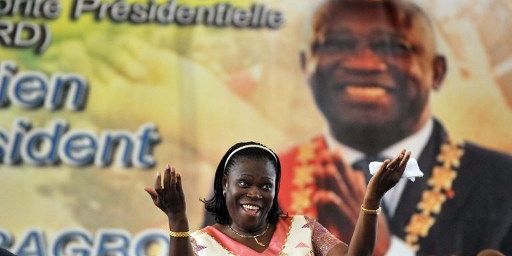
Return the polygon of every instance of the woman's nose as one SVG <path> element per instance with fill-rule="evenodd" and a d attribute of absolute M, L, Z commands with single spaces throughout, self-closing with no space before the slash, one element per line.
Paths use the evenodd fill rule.
<path fill-rule="evenodd" d="M 253 187 L 248 191 L 247 196 L 249 197 L 257 199 L 261 199 L 262 197 L 262 196 L 259 192 L 258 188 L 254 187 Z"/>

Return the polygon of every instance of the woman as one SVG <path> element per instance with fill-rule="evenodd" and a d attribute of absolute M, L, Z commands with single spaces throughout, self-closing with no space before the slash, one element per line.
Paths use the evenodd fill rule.
<path fill-rule="evenodd" d="M 168 216 L 171 241 L 169 255 L 346 255 L 371 255 L 375 243 L 377 216 L 380 211 L 380 202 L 384 194 L 397 183 L 405 169 L 410 153 L 403 150 L 394 160 L 386 160 L 369 182 L 353 236 L 348 246 L 337 239 L 316 221 L 302 215 L 288 216 L 280 211 L 277 199 L 279 188 L 281 170 L 278 156 L 270 149 L 261 144 L 253 142 L 236 143 L 227 151 L 217 167 L 214 184 L 214 195 L 212 199 L 204 201 L 207 210 L 215 215 L 216 224 L 190 234 L 188 224 L 185 201 L 181 183 L 181 175 L 168 165 L 165 171 L 162 185 L 160 173 L 158 174 L 153 188 L 146 188 L 155 205 Z"/>

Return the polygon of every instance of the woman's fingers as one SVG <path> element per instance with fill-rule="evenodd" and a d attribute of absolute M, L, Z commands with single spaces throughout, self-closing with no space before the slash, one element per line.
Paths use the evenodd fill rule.
<path fill-rule="evenodd" d="M 154 202 L 156 202 L 158 195 L 156 191 L 154 190 L 156 189 L 146 187 L 146 188 L 143 189 L 150 195 L 150 196 Z"/>
<path fill-rule="evenodd" d="M 157 176 L 155 180 L 154 188 L 157 193 L 161 192 L 163 190 L 161 182 L 161 175 L 158 171 Z"/>
<path fill-rule="evenodd" d="M 406 168 L 408 160 L 410 159 L 411 153 L 409 150 L 404 156 L 398 168 L 398 173 L 400 178 L 402 176 Z"/>
<path fill-rule="evenodd" d="M 164 172 L 164 179 L 163 186 L 166 191 L 169 187 L 170 189 L 170 182 L 171 178 L 170 171 L 171 173 L 171 168 L 169 164 L 167 164 L 165 169 Z"/>
<path fill-rule="evenodd" d="M 407 151 L 400 164 L 400 167 L 403 167 L 405 169 L 406 166 L 409 159 L 411 155 L 411 152 L 409 151 Z"/>
<path fill-rule="evenodd" d="M 388 178 L 393 182 L 397 182 L 402 176 L 406 168 L 407 163 L 410 158 L 411 152 L 409 151 L 402 150 L 399 155 L 396 159 L 400 159 L 400 160 L 397 165 L 392 166 L 388 166 L 387 170 L 389 174 L 388 173 Z"/>
<path fill-rule="evenodd" d="M 176 175 L 176 189 L 178 192 L 181 198 L 184 198 L 184 192 L 182 187 L 181 176 L 178 172 Z"/>
<path fill-rule="evenodd" d="M 185 208 L 185 198 L 184 193 L 182 187 L 182 183 L 180 174 L 176 172 L 175 168 L 167 164 L 164 170 L 164 174 L 163 175 L 158 172 L 155 181 L 154 188 L 145 187 L 144 189 L 150 196 L 156 206 L 169 216 L 174 216 L 183 212 Z"/>
<path fill-rule="evenodd" d="M 388 169 L 390 169 L 394 170 L 399 165 L 405 154 L 405 150 L 401 150 L 397 157 L 392 160 L 388 165 Z"/>
<path fill-rule="evenodd" d="M 392 160 L 388 160 L 384 161 L 377 173 L 372 179 L 371 183 L 373 191 L 378 195 L 382 196 L 390 189 L 395 186 L 402 176 L 405 170 L 407 163 L 410 158 L 411 153 L 404 150 L 402 150 L 397 157 Z"/>
<path fill-rule="evenodd" d="M 380 173 L 386 172 L 389 168 L 389 165 L 391 161 L 392 160 L 386 159 L 382 164 L 381 166 L 375 175 L 379 174 L 379 176 L 383 174 Z"/>
<path fill-rule="evenodd" d="M 170 170 L 170 177 L 169 188 L 173 191 L 177 190 L 176 189 L 176 171 L 174 167 L 171 167 Z"/>

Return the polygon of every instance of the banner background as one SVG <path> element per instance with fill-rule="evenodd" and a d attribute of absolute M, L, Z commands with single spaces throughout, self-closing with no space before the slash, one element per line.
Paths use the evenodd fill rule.
<path fill-rule="evenodd" d="M 203 205 L 198 199 L 207 197 L 216 165 L 226 150 L 235 142 L 247 140 L 259 141 L 279 151 L 319 133 L 325 125 L 310 96 L 299 66 L 299 52 L 304 46 L 304 35 L 312 5 L 309 1 L 257 1 L 282 12 L 286 21 L 279 29 L 246 29 L 208 27 L 201 25 L 190 26 L 118 23 L 94 20 L 91 14 L 85 14 L 76 21 L 69 20 L 71 1 L 60 1 L 63 7 L 59 19 L 46 21 L 52 32 L 52 42 L 46 51 L 38 55 L 29 49 L 0 48 L 0 61 L 12 60 L 20 71 L 39 71 L 49 76 L 55 73 L 69 73 L 81 75 L 88 81 L 89 94 L 83 110 L 75 112 L 65 108 L 52 111 L 43 108 L 25 109 L 13 104 L 0 108 L 0 128 L 10 134 L 15 119 L 23 117 L 31 121 L 34 128 L 46 128 L 56 118 L 67 121 L 70 129 L 90 130 L 97 134 L 107 130 L 125 130 L 135 133 L 143 123 L 153 123 L 158 129 L 160 141 L 154 148 L 155 166 L 148 169 L 122 167 L 115 163 L 106 167 L 75 167 L 64 164 L 48 166 L 36 166 L 25 163 L 15 166 L 0 162 L 0 227 L 19 239 L 26 230 L 37 228 L 42 230 L 50 241 L 61 229 L 82 228 L 94 233 L 103 228 L 119 228 L 134 234 L 150 228 L 167 229 L 166 218 L 152 204 L 143 187 L 152 185 L 157 171 L 162 171 L 167 162 L 182 172 L 191 228 L 198 228 L 201 222 Z M 416 1 L 430 13 L 437 29 L 440 49 L 448 58 L 448 75 L 441 90 L 432 95 L 434 115 L 441 119 L 453 137 L 470 140 L 501 151 L 512 153 L 512 87 L 510 65 L 512 61 L 512 4 L 507 0 L 451 1 Z M 222 2 L 220 1 L 180 1 L 179 4 L 206 5 Z M 241 0 L 228 2 L 235 6 L 247 7 L 256 2 Z"/>

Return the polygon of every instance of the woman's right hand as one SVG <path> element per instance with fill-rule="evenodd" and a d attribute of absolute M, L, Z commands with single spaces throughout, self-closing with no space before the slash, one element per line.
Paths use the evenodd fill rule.
<path fill-rule="evenodd" d="M 183 255 L 192 256 L 194 254 L 188 233 L 189 229 L 188 220 L 186 214 L 186 207 L 184 193 L 182 187 L 181 178 L 180 174 L 176 172 L 175 168 L 167 165 L 164 171 L 163 184 L 160 173 L 158 173 L 155 181 L 154 188 L 146 187 L 145 190 L 151 197 L 155 205 L 165 213 L 168 217 L 171 243 L 169 249 L 169 256 Z M 185 235 L 186 236 L 173 235 L 173 232 L 177 232 Z"/>
<path fill-rule="evenodd" d="M 175 168 L 167 164 L 164 173 L 163 183 L 162 185 L 161 177 L 160 173 L 158 173 L 155 181 L 154 188 L 148 187 L 144 189 L 151 197 L 155 205 L 165 213 L 168 217 L 170 221 L 179 219 L 186 218 L 186 206 L 184 194 L 182 187 L 181 177 L 179 173 L 176 172 Z"/>

